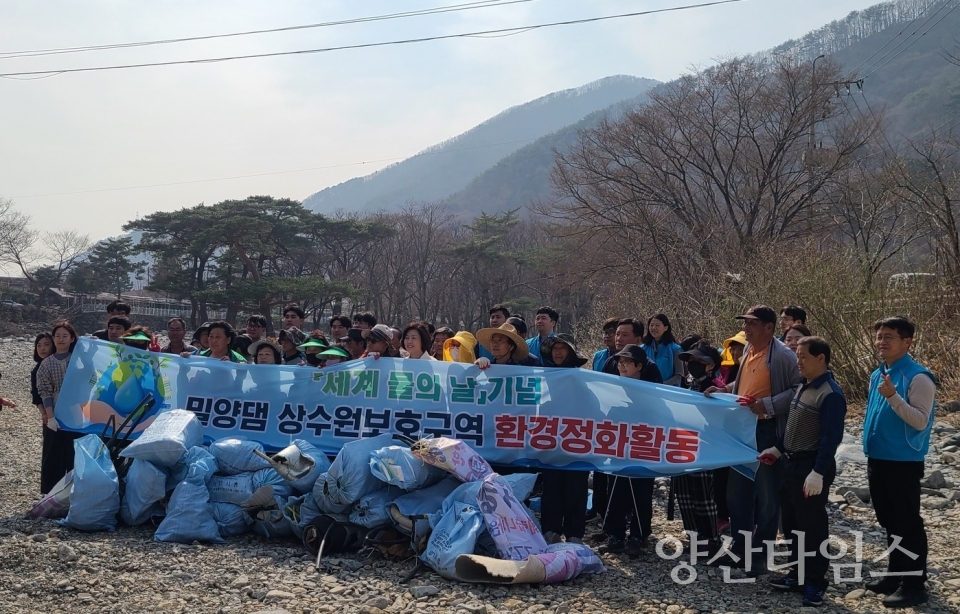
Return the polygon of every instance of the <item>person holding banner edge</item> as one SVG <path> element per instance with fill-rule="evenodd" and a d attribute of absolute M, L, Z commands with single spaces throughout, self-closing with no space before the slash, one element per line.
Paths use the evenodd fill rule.
<path fill-rule="evenodd" d="M 775 446 L 784 433 L 794 391 L 801 381 L 795 354 L 774 336 L 777 319 L 776 311 L 765 305 L 755 305 L 736 318 L 743 320 L 743 329 L 747 343 L 737 377 L 732 383 L 722 387 L 710 386 L 703 394 L 709 398 L 714 391 L 738 394 L 740 404 L 757 416 L 756 437 L 757 450 L 762 450 Z M 753 481 L 735 470 L 728 473 L 727 498 L 731 519 L 731 534 L 734 540 L 732 555 L 720 563 L 744 568 L 751 576 L 766 572 L 767 555 L 754 560 L 753 553 L 746 550 L 746 537 L 752 536 L 754 542 L 759 542 L 760 552 L 771 552 L 777 536 L 779 516 L 779 493 L 782 481 L 782 466 L 761 464 Z"/>
<path fill-rule="evenodd" d="M 59 429 L 54 414 L 54 407 L 64 380 L 69 363 L 78 338 L 75 330 L 69 322 L 61 321 L 54 325 L 51 332 L 54 345 L 54 353 L 43 359 L 37 371 L 37 387 L 44 411 L 44 452 L 41 462 L 41 494 L 47 494 L 74 465 L 74 452 L 73 443 L 81 434 Z"/>

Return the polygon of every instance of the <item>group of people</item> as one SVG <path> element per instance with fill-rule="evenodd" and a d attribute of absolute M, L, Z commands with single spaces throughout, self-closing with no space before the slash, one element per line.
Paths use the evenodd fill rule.
<path fill-rule="evenodd" d="M 569 333 L 556 333 L 560 314 L 547 305 L 537 310 L 530 335 L 526 320 L 499 304 L 489 309 L 489 326 L 472 333 L 415 320 L 402 328 L 381 324 L 370 312 L 330 317 L 328 330 L 304 331 L 305 313 L 297 304 L 284 308 L 280 333 L 268 338 L 266 318 L 253 314 L 241 333 L 224 320 L 202 324 L 186 343 L 187 326 L 180 317 L 168 320 L 166 345 L 160 347 L 152 330 L 131 324 L 127 305 L 116 301 L 108 306 L 108 325 L 93 336 L 147 350 L 261 365 L 325 366 L 370 356 L 473 363 L 483 370 L 499 365 L 592 369 L 620 377 L 688 388 L 710 397 L 718 393 L 733 393 L 744 410 L 755 414 L 759 467 L 753 480 L 730 468 L 676 475 L 670 482 L 686 531 L 691 532 L 710 564 L 731 565 L 756 575 L 765 572 L 779 530 L 790 543 L 791 561 L 807 560 L 802 576 L 795 565 L 788 574 L 771 579 L 774 589 L 802 592 L 805 606 L 822 605 L 829 562 L 821 545 L 828 539 L 827 495 L 836 474 L 835 453 L 842 438 L 847 402 L 830 369 L 831 346 L 807 328 L 805 311 L 796 305 L 783 308 L 779 314 L 765 305 L 754 306 L 741 315 L 742 329 L 717 347 L 697 334 L 679 340 L 667 315 L 659 313 L 647 319 L 611 318 L 602 324 L 603 347 L 588 359 Z M 926 602 L 926 536 L 920 514 L 920 483 L 931 430 L 935 387 L 933 375 L 909 355 L 916 328 L 906 317 L 892 317 L 875 323 L 875 344 L 881 362 L 871 380 L 862 444 L 868 458 L 869 486 L 879 522 L 886 530 L 889 544 L 896 542 L 913 557 L 895 549 L 890 556 L 886 575 L 866 587 L 886 596 L 884 605 L 902 608 Z M 602 519 L 601 530 L 588 538 L 604 553 L 639 554 L 651 540 L 654 480 L 593 474 L 593 506 L 587 511 L 589 472 L 545 469 L 542 473 L 541 525 L 546 540 L 583 543 L 588 520 Z M 78 334 L 68 322 L 62 322 L 36 337 L 31 391 L 45 426 L 40 490 L 46 494 L 72 465 L 72 434 L 59 432 L 52 413 Z M 724 546 L 723 534 L 730 531 L 731 548 Z M 802 553 L 794 531 L 804 534 Z"/>

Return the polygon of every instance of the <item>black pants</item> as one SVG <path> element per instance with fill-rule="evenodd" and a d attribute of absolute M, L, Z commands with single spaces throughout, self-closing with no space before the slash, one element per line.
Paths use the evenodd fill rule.
<path fill-rule="evenodd" d="M 602 518 L 606 514 L 609 501 L 608 492 L 608 476 L 598 471 L 593 471 L 593 495 L 591 511 L 596 511 Z"/>
<path fill-rule="evenodd" d="M 727 504 L 727 485 L 730 467 L 724 467 L 713 470 L 714 482 L 713 486 L 714 494 L 714 500 L 717 507 L 718 518 L 729 522 L 730 515 L 729 508 Z"/>
<path fill-rule="evenodd" d="M 554 532 L 565 536 L 568 540 L 573 537 L 582 539 L 585 532 L 585 515 L 588 496 L 588 483 L 589 471 L 543 470 L 543 484 L 541 502 L 541 520 L 543 533 Z"/>
<path fill-rule="evenodd" d="M 780 508 L 782 516 L 782 528 L 785 539 L 789 540 L 789 563 L 799 562 L 798 533 L 803 534 L 804 544 L 803 552 L 808 555 L 801 561 L 804 568 L 804 581 L 823 591 L 828 585 L 826 574 L 829 568 L 829 560 L 821 553 L 821 546 L 829 537 L 828 517 L 826 507 L 829 490 L 836 476 L 836 466 L 834 461 L 823 476 L 823 487 L 820 494 L 812 497 L 805 497 L 803 491 L 804 482 L 814 466 L 816 459 L 816 451 L 789 455 L 785 454 L 780 461 L 783 465 L 783 484 L 780 491 Z M 794 577 L 798 577 L 799 571 L 796 565 L 788 572 Z"/>
<path fill-rule="evenodd" d="M 893 574 L 903 574 L 894 577 L 901 580 L 904 586 L 912 588 L 922 588 L 927 578 L 926 570 L 928 548 L 927 537 L 920 512 L 920 481 L 923 476 L 924 466 L 923 461 L 891 461 L 868 458 L 868 484 L 878 523 L 886 530 L 888 547 L 894 543 L 893 536 L 899 536 L 902 540 L 889 556 L 887 572 Z M 918 556 L 914 560 L 900 548 Z"/>
<path fill-rule="evenodd" d="M 604 520 L 603 529 L 606 534 L 618 539 L 626 539 L 627 517 L 631 517 L 630 524 L 630 537 L 636 539 L 652 535 L 652 500 L 654 484 L 654 478 L 630 478 L 609 476 L 610 492 L 609 512 Z"/>
<path fill-rule="evenodd" d="M 82 436 L 82 434 L 60 430 L 54 431 L 44 426 L 43 431 L 41 465 L 41 483 L 40 488 L 42 496 L 46 494 L 63 478 L 66 473 L 74 468 L 74 440 Z"/>

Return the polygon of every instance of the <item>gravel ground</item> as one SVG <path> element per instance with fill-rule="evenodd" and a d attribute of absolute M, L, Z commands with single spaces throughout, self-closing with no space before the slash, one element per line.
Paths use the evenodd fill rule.
<path fill-rule="evenodd" d="M 636 560 L 623 555 L 603 556 L 607 571 L 600 576 L 582 577 L 562 585 L 503 587 L 455 583 L 426 572 L 407 585 L 397 584 L 414 563 L 395 563 L 357 555 L 330 560 L 319 573 L 296 541 L 269 541 L 248 535 L 219 546 L 154 543 L 151 527 L 120 528 L 114 533 L 85 534 L 61 527 L 54 521 L 25 519 L 24 514 L 38 498 L 41 426 L 36 411 L 30 406 L 29 387 L 32 348 L 29 342 L 0 339 L 1 393 L 22 407 L 0 413 L 0 505 L 0 612 L 265 612 L 363 614 L 386 612 L 462 612 L 467 614 L 597 612 L 632 612 L 684 614 L 699 612 L 793 612 L 800 608 L 800 595 L 776 593 L 766 587 L 766 577 L 754 583 L 726 584 L 720 570 L 698 564 L 698 579 L 682 587 L 670 579 L 675 562 L 660 559 L 652 546 Z M 960 436 L 948 424 L 940 424 L 928 459 L 929 471 L 939 470 L 948 482 L 922 498 L 930 542 L 931 602 L 923 611 L 960 612 L 960 533 L 957 528 L 960 494 Z M 871 507 L 853 496 L 831 495 L 831 533 L 849 542 L 850 553 L 842 562 L 855 563 L 850 531 L 864 532 L 862 575 L 885 568 L 884 562 L 873 562 L 886 546 Z M 859 581 L 831 585 L 823 612 L 883 612 L 878 596 L 863 593 Z M 665 484 L 659 484 L 654 515 L 654 536 L 680 535 L 681 522 L 665 520 Z M 853 460 L 844 463 L 835 487 L 866 488 L 865 466 Z M 848 429 L 854 440 L 859 434 L 853 419 Z M 858 445 L 852 442 L 846 452 L 855 458 Z"/>

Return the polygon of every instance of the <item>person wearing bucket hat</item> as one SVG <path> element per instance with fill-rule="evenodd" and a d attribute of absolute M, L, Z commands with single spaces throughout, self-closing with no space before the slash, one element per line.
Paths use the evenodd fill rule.
<path fill-rule="evenodd" d="M 204 322 L 201 326 L 194 331 L 191 344 L 197 351 L 193 353 L 198 353 L 209 348 L 208 341 L 208 337 L 210 329 L 210 322 Z"/>
<path fill-rule="evenodd" d="M 568 543 L 582 543 L 586 527 L 586 517 L 585 512 L 588 500 L 588 486 L 589 472 L 553 469 L 545 469 L 541 472 L 543 481 L 541 505 L 541 519 L 543 535 L 548 544 L 559 543 L 564 537 Z M 545 366 L 556 368 L 569 368 L 578 369 L 589 361 L 577 351 L 574 337 L 568 333 L 561 333 L 557 336 L 546 338 L 539 349 Z"/>
<path fill-rule="evenodd" d="M 569 333 L 561 333 L 554 337 L 550 337 L 543 341 L 540 348 L 541 361 L 544 367 L 581 367 L 589 361 L 577 350 L 573 335 Z"/>
<path fill-rule="evenodd" d="M 480 357 L 474 363 L 483 370 L 494 364 L 518 365 L 529 356 L 529 348 L 526 342 L 511 323 L 506 323 L 497 328 L 490 328 L 480 329 L 476 335 L 478 342 L 489 351 L 494 358 L 492 362 L 488 359 Z"/>
<path fill-rule="evenodd" d="M 631 557 L 638 557 L 652 533 L 653 496 L 654 478 L 628 478 L 619 476 L 608 477 L 609 491 L 609 499 L 603 523 L 603 533 L 609 536 L 608 542 L 599 548 L 600 553 L 626 553 Z M 650 360 L 641 346 L 637 344 L 628 344 L 610 358 L 616 360 L 620 376 L 655 383 L 662 383 L 659 370 L 654 362 Z M 630 527 L 630 538 L 627 540 L 627 530 L 628 518 Z"/>
<path fill-rule="evenodd" d="M 468 331 L 459 331 L 451 338 L 446 340 L 443 345 L 443 361 L 452 362 L 473 363 L 476 359 L 476 350 L 478 343 L 476 337 Z"/>
<path fill-rule="evenodd" d="M 298 328 L 292 327 L 280 331 L 277 340 L 282 350 L 282 364 L 287 365 L 297 365 L 305 360 L 305 354 L 297 348 L 306 340 L 306 334 Z"/>
<path fill-rule="evenodd" d="M 261 339 L 250 344 L 248 351 L 253 364 L 263 365 L 264 364 L 278 365 L 283 364 L 282 359 L 282 351 L 279 345 L 271 339 Z"/>
<path fill-rule="evenodd" d="M 362 331 L 362 335 L 366 342 L 366 350 L 360 358 L 371 356 L 377 358 L 382 357 L 397 357 L 393 350 L 392 341 L 392 333 L 389 327 L 383 324 L 377 324 L 371 329 Z"/>
<path fill-rule="evenodd" d="M 743 329 L 747 343 L 736 379 L 723 387 L 711 386 L 704 391 L 705 397 L 717 392 L 738 394 L 738 403 L 757 416 L 756 435 L 757 450 L 773 447 L 784 434 L 794 390 L 801 382 L 796 355 L 775 337 L 777 313 L 767 305 L 755 305 L 736 318 L 743 321 Z M 769 553 L 772 557 L 772 545 L 777 536 L 780 512 L 779 492 L 782 481 L 782 466 L 760 464 L 754 481 L 735 471 L 728 472 L 727 501 L 730 513 L 733 555 L 723 562 L 746 568 L 752 574 L 763 573 Z M 746 560 L 744 555 L 746 547 L 744 536 L 748 532 L 754 534 L 753 543 L 763 545 Z"/>

